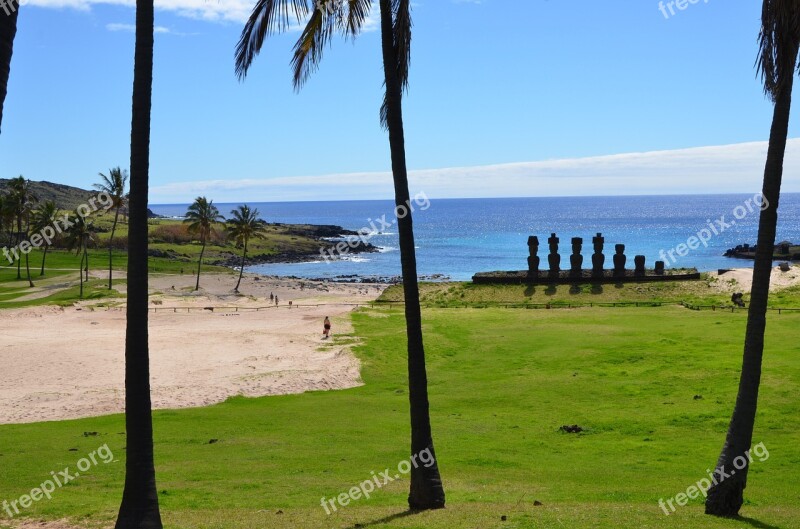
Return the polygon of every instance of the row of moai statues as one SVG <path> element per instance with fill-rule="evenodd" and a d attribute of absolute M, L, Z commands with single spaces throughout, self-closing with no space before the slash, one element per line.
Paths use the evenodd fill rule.
<path fill-rule="evenodd" d="M 594 251 L 592 258 L 592 277 L 602 277 L 604 273 L 605 256 L 603 252 L 605 239 L 600 232 L 592 240 Z M 570 276 L 579 277 L 582 273 L 584 258 L 582 254 L 583 238 L 576 237 L 571 239 L 572 247 L 572 253 L 570 257 Z M 553 232 L 548 240 L 550 252 L 548 256 L 549 272 L 550 277 L 558 277 L 561 267 L 561 256 L 558 252 L 560 239 Z M 538 237 L 532 235 L 528 240 L 530 255 L 528 259 L 529 274 L 538 278 L 541 260 L 538 255 L 539 243 Z M 624 277 L 627 260 L 624 244 L 616 244 L 613 259 L 613 276 L 618 277 Z M 634 276 L 645 276 L 645 256 L 638 255 L 634 257 L 635 268 Z M 664 261 L 657 261 L 655 270 L 657 274 L 663 274 L 664 268 Z"/>

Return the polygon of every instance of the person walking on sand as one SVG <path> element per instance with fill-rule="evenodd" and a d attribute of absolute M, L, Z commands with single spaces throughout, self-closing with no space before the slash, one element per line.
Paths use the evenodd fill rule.
<path fill-rule="evenodd" d="M 331 327 L 331 323 L 328 317 L 326 316 L 324 320 L 323 340 L 324 339 L 328 339 L 330 334 Z"/>

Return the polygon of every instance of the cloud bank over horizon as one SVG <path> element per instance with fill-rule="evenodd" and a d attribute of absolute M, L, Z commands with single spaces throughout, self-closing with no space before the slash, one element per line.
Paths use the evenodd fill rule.
<path fill-rule="evenodd" d="M 578 158 L 500 164 L 484 166 L 413 170 L 408 173 L 411 193 L 425 192 L 429 198 L 468 198 L 642 195 L 752 193 L 760 191 L 768 145 L 765 141 L 738 144 Z M 290 177 L 226 179 L 178 182 L 151 186 L 150 201 L 155 204 L 190 203 L 197 195 L 204 195 L 218 203 L 250 201 L 261 202 L 392 199 L 393 195 L 391 171 Z M 800 192 L 797 175 L 800 170 L 800 137 L 787 141 L 783 187 L 783 192 Z"/>

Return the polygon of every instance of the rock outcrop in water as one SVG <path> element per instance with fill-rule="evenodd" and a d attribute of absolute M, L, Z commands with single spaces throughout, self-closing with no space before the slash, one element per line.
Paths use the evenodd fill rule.
<path fill-rule="evenodd" d="M 773 256 L 773 260 L 800 260 L 800 246 L 786 240 L 775 245 Z M 728 250 L 723 254 L 726 257 L 745 259 L 754 259 L 757 248 L 757 245 L 742 244 Z"/>

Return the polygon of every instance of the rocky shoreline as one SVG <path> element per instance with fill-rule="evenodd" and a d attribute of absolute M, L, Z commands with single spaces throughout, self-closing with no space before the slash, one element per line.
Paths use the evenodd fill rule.
<path fill-rule="evenodd" d="M 786 240 L 775 245 L 773 253 L 773 260 L 794 261 L 800 261 L 800 246 Z M 725 257 L 754 260 L 758 245 L 743 244 L 727 250 L 724 254 Z"/>
<path fill-rule="evenodd" d="M 336 248 L 343 243 L 346 244 L 346 252 L 342 251 L 341 254 L 350 255 L 380 252 L 381 248 L 359 238 L 359 233 L 336 225 L 292 225 L 276 223 L 270 225 L 286 228 L 291 235 L 316 241 L 318 245 L 316 251 L 286 250 L 278 251 L 277 253 L 248 255 L 246 261 L 246 266 L 265 264 L 293 264 L 317 261 L 324 258 L 335 259 L 340 253 Z M 241 265 L 241 256 L 231 253 L 226 257 L 215 261 L 210 264 L 238 269 Z"/>

